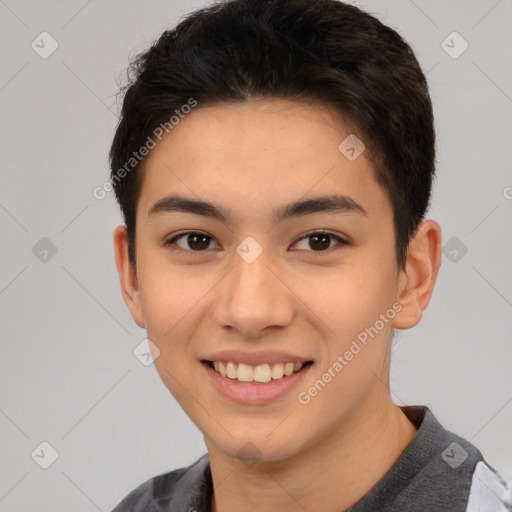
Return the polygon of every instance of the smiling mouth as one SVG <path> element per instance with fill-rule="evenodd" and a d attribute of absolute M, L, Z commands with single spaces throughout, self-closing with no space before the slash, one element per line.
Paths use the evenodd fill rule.
<path fill-rule="evenodd" d="M 264 384 L 274 380 L 279 380 L 301 371 L 312 364 L 312 361 L 263 364 L 254 366 L 242 363 L 238 363 L 231 361 L 208 361 L 206 360 L 202 362 L 225 378 L 245 383 Z"/>

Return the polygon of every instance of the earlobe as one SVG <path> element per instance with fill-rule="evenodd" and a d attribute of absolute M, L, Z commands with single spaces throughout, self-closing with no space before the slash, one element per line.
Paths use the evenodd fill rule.
<path fill-rule="evenodd" d="M 402 305 L 401 312 L 393 319 L 393 327 L 399 329 L 408 329 L 418 324 L 422 317 L 423 312 L 428 305 L 431 298 L 441 262 L 441 228 L 437 222 L 430 220 L 425 220 L 420 223 L 416 232 L 409 245 L 404 269 L 400 271 L 398 293 L 397 299 Z"/>
<path fill-rule="evenodd" d="M 125 303 L 129 310 L 136 324 L 140 327 L 144 328 L 145 324 L 143 317 L 136 273 L 134 268 L 128 257 L 128 237 L 125 225 L 120 225 L 114 230 L 113 239 L 115 255 L 115 261 L 120 282 L 122 295 Z"/>

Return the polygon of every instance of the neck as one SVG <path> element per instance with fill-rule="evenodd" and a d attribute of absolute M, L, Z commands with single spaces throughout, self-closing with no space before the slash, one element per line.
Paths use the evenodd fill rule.
<path fill-rule="evenodd" d="M 249 467 L 239 460 L 225 455 L 207 441 L 214 488 L 212 503 L 212 512 L 223 512 L 233 510 L 244 512 L 263 510 L 270 512 L 286 512 L 301 509 L 319 512 L 333 512 L 347 509 L 358 501 L 380 480 L 396 461 L 415 436 L 416 428 L 388 396 L 387 405 L 372 409 L 376 404 L 372 403 L 358 409 L 343 427 L 322 438 L 320 442 L 285 460 L 259 462 Z"/>

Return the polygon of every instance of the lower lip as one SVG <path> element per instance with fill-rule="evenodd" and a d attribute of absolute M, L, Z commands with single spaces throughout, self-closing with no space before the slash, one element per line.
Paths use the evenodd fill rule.
<path fill-rule="evenodd" d="M 259 383 L 253 384 L 239 381 L 234 379 L 230 379 L 221 375 L 205 363 L 201 363 L 216 389 L 226 397 L 236 403 L 244 405 L 263 405 L 271 403 L 283 397 L 291 392 L 294 388 L 298 386 L 313 365 L 309 364 L 298 372 L 284 377 L 280 379 L 272 380 L 267 383 Z"/>

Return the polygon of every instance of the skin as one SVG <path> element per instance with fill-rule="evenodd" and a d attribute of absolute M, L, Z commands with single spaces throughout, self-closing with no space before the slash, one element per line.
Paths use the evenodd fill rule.
<path fill-rule="evenodd" d="M 391 204 L 385 190 L 378 183 L 364 153 L 351 163 L 337 148 L 350 132 L 330 109 L 276 99 L 195 108 L 149 153 L 137 208 L 136 269 L 128 261 L 126 228 L 120 225 L 114 232 L 115 255 L 123 297 L 134 319 L 161 352 L 154 363 L 165 385 L 204 435 L 210 458 L 214 488 L 212 511 L 290 511 L 300 509 L 328 512 L 343 510 L 358 501 L 385 475 L 416 434 L 416 429 L 392 400 L 388 389 L 392 329 L 409 329 L 418 323 L 431 298 L 441 259 L 441 229 L 434 220 L 422 221 L 410 245 L 404 268 L 397 266 Z M 302 386 L 270 405 L 236 405 L 211 387 L 200 361 L 206 351 L 234 348 L 247 351 L 262 348 L 288 350 L 314 362 Z M 367 214 L 321 212 L 274 223 L 269 215 L 274 208 L 305 197 L 341 193 L 363 206 Z M 297 392 L 308 390 L 362 332 L 399 301 L 402 309 L 306 406 L 297 401 Z M 185 212 L 148 213 L 153 204 L 171 193 L 214 202 L 231 211 L 231 224 Z M 197 251 L 182 237 L 178 246 L 165 246 L 165 240 L 184 231 L 199 231 L 212 238 L 204 251 Z M 264 251 L 252 264 L 245 261 L 234 250 L 248 236 L 252 236 Z M 306 235 L 323 229 L 348 241 L 346 245 L 331 237 L 329 248 L 319 251 Z M 237 453 L 249 441 L 259 450 L 257 463 L 247 464 Z"/>

